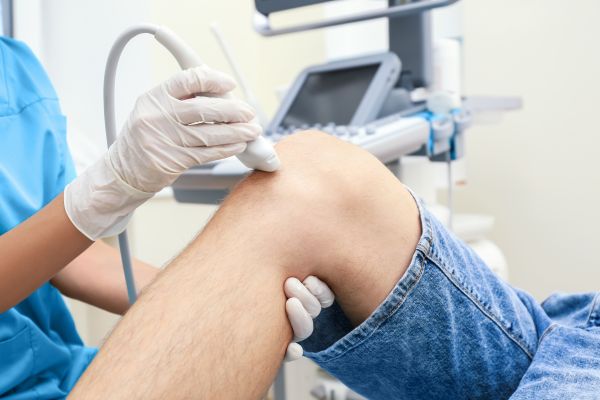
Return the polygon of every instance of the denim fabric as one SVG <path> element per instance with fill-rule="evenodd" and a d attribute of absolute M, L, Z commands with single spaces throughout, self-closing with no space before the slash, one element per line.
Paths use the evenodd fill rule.
<path fill-rule="evenodd" d="M 325 311 L 315 320 L 315 334 L 302 343 L 306 355 L 357 392 L 370 399 L 508 399 L 521 386 L 524 394 L 516 399 L 529 399 L 528 390 L 536 391 L 537 398 L 557 398 L 554 394 L 545 397 L 536 383 L 539 376 L 551 376 L 571 339 L 554 326 L 575 320 L 588 323 L 600 320 L 597 310 L 589 314 L 594 299 L 588 296 L 573 307 L 566 305 L 568 297 L 548 301 L 548 312 L 528 294 L 512 287 L 497 277 L 469 247 L 451 234 L 425 209 L 419 205 L 421 215 L 422 235 L 408 269 L 387 298 L 366 321 L 354 329 L 337 303 Z M 600 346 L 600 337 L 586 331 L 579 334 L 571 352 L 579 355 L 579 359 L 569 358 L 577 363 L 581 376 L 571 376 L 573 383 L 588 378 L 583 372 L 588 366 L 597 365 L 598 361 L 585 363 L 586 348 L 596 339 L 595 354 Z M 531 363 L 540 357 L 539 371 L 531 375 L 531 383 L 526 381 Z M 542 343 L 543 352 L 537 352 L 541 337 L 553 340 L 547 344 Z M 570 364 L 565 364 L 565 370 L 556 377 L 562 378 L 569 373 Z M 598 371 L 588 381 L 599 382 Z M 583 315 L 587 306 L 588 316 Z"/>
<path fill-rule="evenodd" d="M 541 339 L 532 363 L 511 400 L 525 400 L 559 398 L 564 400 L 571 399 L 583 400 L 600 398 L 600 294 L 584 294 L 580 295 L 555 295 L 544 302 L 542 306 L 548 315 L 554 322 Z"/>

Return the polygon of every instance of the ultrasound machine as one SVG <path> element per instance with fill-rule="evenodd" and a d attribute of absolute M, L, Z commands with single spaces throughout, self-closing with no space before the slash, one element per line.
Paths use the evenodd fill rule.
<path fill-rule="evenodd" d="M 455 160 L 463 156 L 463 135 L 471 120 L 471 114 L 468 107 L 461 107 L 461 99 L 450 93 L 430 93 L 419 99 L 414 98 L 415 89 L 421 88 L 426 93 L 432 78 L 432 43 L 429 10 L 454 4 L 456 0 L 428 0 L 409 2 L 390 0 L 388 8 L 297 26 L 274 29 L 270 27 L 269 15 L 276 12 L 332 0 L 255 0 L 256 10 L 255 29 L 266 37 L 295 32 L 300 32 L 375 18 L 389 18 L 390 51 L 345 59 L 308 67 L 297 76 L 285 95 L 275 115 L 265 128 L 265 137 L 274 143 L 301 130 L 313 129 L 322 131 L 355 144 L 372 153 L 384 163 L 393 163 L 404 155 L 415 154 L 426 155 L 433 161 Z M 235 157 L 190 169 L 173 184 L 175 198 L 181 202 L 219 204 L 231 188 L 250 171 Z"/>

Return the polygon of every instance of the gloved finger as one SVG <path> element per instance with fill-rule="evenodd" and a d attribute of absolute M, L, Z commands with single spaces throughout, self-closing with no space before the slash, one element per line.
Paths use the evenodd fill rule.
<path fill-rule="evenodd" d="M 312 318 L 303 307 L 299 299 L 295 298 L 291 298 L 286 301 L 286 312 L 294 333 L 294 341 L 301 341 L 307 338 L 312 334 L 314 327 Z"/>
<path fill-rule="evenodd" d="M 202 93 L 209 93 L 215 95 L 222 95 L 228 93 L 236 87 L 236 83 L 231 77 L 224 73 L 213 69 L 207 66 L 201 66 L 181 71 L 162 83 L 160 87 L 169 95 L 177 99 L 187 99 Z"/>
<path fill-rule="evenodd" d="M 285 293 L 288 298 L 295 298 L 299 299 L 302 304 L 304 308 L 313 319 L 317 317 L 321 311 L 321 305 L 318 299 L 296 278 L 291 277 L 293 278 L 289 278 L 285 281 L 284 288 Z"/>
<path fill-rule="evenodd" d="M 303 285 L 317 298 L 322 308 L 327 308 L 331 306 L 335 300 L 335 296 L 333 292 L 328 285 L 315 276 L 309 276 L 303 281 Z"/>
<path fill-rule="evenodd" d="M 303 350 L 302 346 L 297 343 L 293 342 L 288 345 L 286 352 L 285 359 L 286 362 L 290 362 L 295 361 L 303 357 Z"/>
<path fill-rule="evenodd" d="M 256 123 L 251 122 L 249 123 L 213 124 L 205 124 L 186 127 L 179 132 L 181 143 L 184 147 L 214 146 L 244 142 L 248 142 L 256 139 L 262 132 L 262 127 Z"/>
<path fill-rule="evenodd" d="M 192 125 L 204 123 L 243 123 L 252 121 L 255 117 L 255 113 L 252 107 L 245 102 L 238 99 L 230 98 L 200 96 L 185 100 L 171 99 L 170 104 L 171 108 L 170 113 L 173 118 L 178 122 L 184 125 Z"/>
<path fill-rule="evenodd" d="M 240 154 L 245 151 L 247 145 L 246 141 L 245 142 L 237 143 L 217 146 L 188 148 L 186 150 L 193 158 L 196 164 L 203 164 L 212 161 L 223 159 Z"/>

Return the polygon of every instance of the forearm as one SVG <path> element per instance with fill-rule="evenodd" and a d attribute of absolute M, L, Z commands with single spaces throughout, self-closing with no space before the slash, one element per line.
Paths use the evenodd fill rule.
<path fill-rule="evenodd" d="M 63 198 L 61 194 L 40 211 L 21 224 L 0 237 L 0 312 L 4 312 L 17 304 L 54 276 L 63 268 L 93 243 L 75 228 L 64 211 Z"/>
<path fill-rule="evenodd" d="M 96 242 L 53 278 L 52 282 L 64 295 L 84 302 L 110 312 L 123 315 L 129 308 L 126 285 L 124 280 L 121 261 L 118 250 L 102 242 Z M 153 280 L 160 270 L 138 260 L 134 260 L 133 265 L 138 293 Z"/>

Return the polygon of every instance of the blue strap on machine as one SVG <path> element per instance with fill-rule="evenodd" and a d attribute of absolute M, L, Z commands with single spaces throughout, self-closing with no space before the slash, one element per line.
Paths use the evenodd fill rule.
<path fill-rule="evenodd" d="M 420 112 L 414 116 L 422 118 L 428 122 L 430 126 L 430 131 L 429 140 L 426 147 L 427 156 L 434 161 L 438 160 L 439 156 L 446 153 L 450 153 L 450 159 L 454 161 L 462 157 L 464 152 L 463 147 L 463 134 L 470 124 L 471 120 L 471 114 L 466 110 L 459 108 L 453 110 L 448 114 L 435 114 L 428 111 Z"/>

